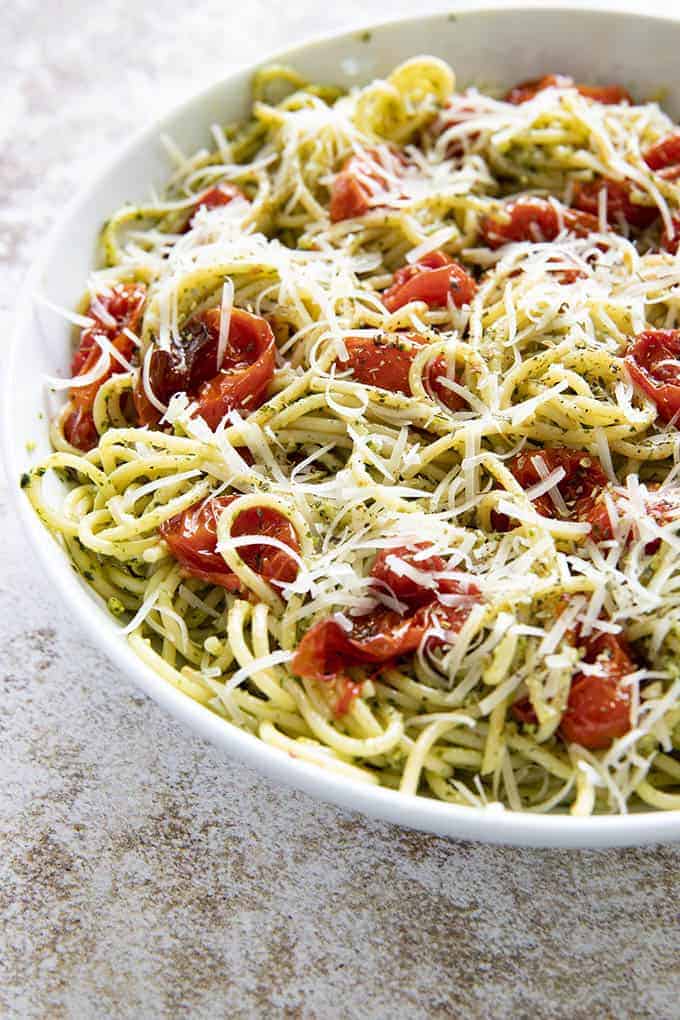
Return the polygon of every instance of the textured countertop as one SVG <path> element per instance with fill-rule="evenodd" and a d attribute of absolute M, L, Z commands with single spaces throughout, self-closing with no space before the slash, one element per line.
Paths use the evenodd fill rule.
<path fill-rule="evenodd" d="M 237 1017 L 372 1018 L 480 1017 L 677 1018 L 679 852 L 670 847 L 594 853 L 519 851 L 452 842 L 372 822 L 274 786 L 181 729 L 112 668 L 64 611 L 34 562 L 8 506 L 4 484 L 0 489 L 0 667 L 3 689 L 0 705 L 0 1016 L 63 1018 Z M 236 7 L 217 0 L 89 3 L 84 0 L 4 0 L 0 15 L 0 327 L 9 328 L 15 291 L 43 234 L 66 200 L 130 131 L 239 63 L 309 34 L 386 16 L 386 6 L 366 0 L 344 0 L 342 7 L 295 0 L 281 6 L 257 0 Z M 390 13 L 408 13 L 408 0 L 391 0 Z"/>

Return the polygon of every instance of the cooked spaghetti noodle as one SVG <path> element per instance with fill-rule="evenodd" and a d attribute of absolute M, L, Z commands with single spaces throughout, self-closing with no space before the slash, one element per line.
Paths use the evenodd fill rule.
<path fill-rule="evenodd" d="M 288 68 L 268 68 L 255 78 L 252 117 L 247 123 L 213 128 L 211 147 L 188 157 L 167 139 L 174 170 L 163 199 L 116 211 L 102 230 L 102 267 L 92 272 L 75 323 L 80 332 L 70 380 L 50 380 L 69 395 L 52 426 L 53 453 L 21 480 L 36 511 L 113 614 L 137 655 L 168 683 L 263 741 L 344 777 L 466 805 L 498 804 L 523 811 L 620 812 L 636 805 L 680 809 L 680 460 L 676 421 L 680 407 L 680 134 L 656 103 L 635 104 L 621 87 L 584 87 L 558 75 L 521 85 L 502 100 L 456 87 L 450 67 L 424 56 L 349 94 L 309 84 Z M 62 473 L 69 487 L 59 506 L 42 491 L 47 469 Z"/>

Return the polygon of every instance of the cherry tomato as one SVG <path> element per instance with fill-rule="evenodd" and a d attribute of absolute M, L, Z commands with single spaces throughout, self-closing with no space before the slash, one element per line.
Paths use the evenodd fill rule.
<path fill-rule="evenodd" d="M 661 248 L 673 254 L 677 254 L 680 243 L 680 217 L 675 216 L 671 218 L 671 231 L 664 230 L 661 240 Z"/>
<path fill-rule="evenodd" d="M 355 380 L 365 385 L 369 385 L 410 396 L 409 372 L 414 359 L 425 341 L 418 334 L 406 333 L 394 333 L 375 338 L 349 337 L 344 340 L 348 358 L 337 362 L 342 370 L 351 369 Z M 451 410 L 459 410 L 466 402 L 457 394 L 440 381 L 440 377 L 448 377 L 446 358 L 440 356 L 431 363 L 426 378 L 426 387 Z"/>
<path fill-rule="evenodd" d="M 71 368 L 72 376 L 85 375 L 98 364 L 102 351 L 96 337 L 106 339 L 128 362 L 135 352 L 135 342 L 123 333 L 124 329 L 135 330 L 141 317 L 146 295 L 146 287 L 140 283 L 128 284 L 116 284 L 108 291 L 97 295 L 88 308 L 86 313 L 95 323 L 83 330 L 79 346 L 73 356 Z M 94 448 L 99 440 L 92 413 L 95 399 L 100 388 L 112 375 L 125 371 L 125 367 L 109 354 L 104 369 L 97 379 L 85 386 L 73 387 L 70 392 L 70 401 L 73 408 L 64 425 L 65 438 L 74 446 L 84 451 Z"/>
<path fill-rule="evenodd" d="M 398 565 L 394 564 L 393 558 L 404 562 L 407 566 L 427 574 L 440 573 L 446 569 L 446 562 L 438 555 L 422 556 L 422 552 L 433 547 L 430 543 L 424 542 L 409 546 L 383 549 L 378 553 L 371 570 L 371 576 L 389 587 L 397 598 L 409 605 L 416 605 L 426 601 L 431 601 L 439 586 L 434 577 L 431 584 L 426 585 L 398 572 Z"/>
<path fill-rule="evenodd" d="M 615 506 L 625 495 L 625 491 L 619 490 L 610 487 L 598 496 L 586 518 L 591 525 L 590 537 L 595 543 L 613 540 L 614 534 L 605 496 L 607 492 Z M 662 493 L 658 493 L 659 485 L 650 485 L 645 500 L 645 511 L 659 526 L 663 526 L 675 518 L 680 501 L 680 492 L 676 490 L 666 490 Z M 649 556 L 657 551 L 661 543 L 659 538 L 646 543 L 645 551 Z M 634 526 L 628 538 L 629 542 L 633 540 L 636 530 Z"/>
<path fill-rule="evenodd" d="M 638 335 L 625 357 L 625 362 L 628 373 L 635 386 L 645 394 L 656 404 L 659 414 L 664 421 L 672 421 L 680 409 L 680 330 L 657 330 L 644 332 Z"/>
<path fill-rule="evenodd" d="M 233 592 L 239 592 L 243 589 L 239 578 L 230 569 L 217 549 L 217 525 L 220 514 L 237 497 L 233 494 L 203 500 L 163 523 L 159 529 L 171 552 L 187 573 Z M 233 537 L 259 535 L 277 539 L 298 553 L 299 543 L 295 530 L 284 515 L 268 507 L 256 507 L 242 511 L 233 522 L 231 532 Z M 298 570 L 296 561 L 275 546 L 264 544 L 239 547 L 239 555 L 249 567 L 270 583 L 289 583 L 295 579 Z"/>
<path fill-rule="evenodd" d="M 680 132 L 666 136 L 649 149 L 644 155 L 645 162 L 651 170 L 668 180 L 675 180 L 680 174 Z"/>
<path fill-rule="evenodd" d="M 404 266 L 395 273 L 393 283 L 382 295 L 383 302 L 388 311 L 393 312 L 412 301 L 424 301 L 430 308 L 446 307 L 450 295 L 456 308 L 470 303 L 476 291 L 476 283 L 464 268 L 441 251 L 435 251 L 426 255 L 413 265 Z"/>
<path fill-rule="evenodd" d="M 380 204 L 375 198 L 394 189 L 394 176 L 399 176 L 401 171 L 407 164 L 406 158 L 396 150 L 389 150 L 388 156 L 375 149 L 368 149 L 365 155 L 355 154 L 349 157 L 334 181 L 331 190 L 329 212 L 331 221 L 336 222 L 365 215 L 371 207 L 375 207 Z M 380 167 L 384 167 L 384 173 L 380 172 Z"/>
<path fill-rule="evenodd" d="M 566 476 L 556 485 L 571 514 L 578 520 L 584 519 L 591 509 L 598 495 L 607 484 L 608 479 L 599 462 L 587 452 L 558 447 L 520 453 L 510 462 L 509 467 L 516 479 L 525 490 L 530 488 L 541 481 L 541 476 L 535 465 L 533 460 L 542 460 L 548 474 L 560 467 L 564 469 Z M 557 517 L 556 507 L 547 493 L 532 501 L 538 513 L 546 517 Z"/>
<path fill-rule="evenodd" d="M 540 92 L 550 87 L 565 88 L 575 86 L 578 92 L 585 97 L 606 105 L 615 105 L 623 102 L 632 103 L 631 95 L 622 86 L 616 85 L 592 86 L 574 83 L 573 79 L 567 76 L 551 74 L 538 79 L 529 80 L 513 87 L 505 96 L 505 101 L 517 105 L 532 99 Z"/>
<path fill-rule="evenodd" d="M 597 217 L 564 206 L 559 212 L 555 205 L 546 199 L 535 197 L 518 198 L 507 204 L 502 213 L 488 216 L 482 221 L 481 228 L 482 239 L 489 248 L 496 249 L 508 243 L 527 241 L 537 243 L 554 241 L 563 229 L 580 237 L 599 230 Z"/>
<path fill-rule="evenodd" d="M 457 632 L 462 626 L 470 611 L 469 607 L 464 605 L 449 607 L 431 599 L 429 603 L 423 604 L 402 615 L 383 606 L 379 606 L 364 615 L 352 618 L 351 629 L 347 630 L 333 617 L 320 621 L 312 626 L 303 637 L 292 662 L 293 672 L 302 677 L 317 680 L 326 680 L 344 673 L 348 667 L 391 663 L 396 658 L 414 652 L 419 646 L 427 629 L 436 624 L 449 634 Z M 432 636 L 432 645 L 445 643 L 445 637 Z M 470 594 L 476 593 L 477 589 L 471 583 L 466 590 Z"/>
<path fill-rule="evenodd" d="M 632 700 L 631 689 L 621 683 L 622 679 L 637 670 L 626 641 L 617 635 L 601 634 L 587 639 L 584 661 L 598 667 L 598 673 L 578 673 L 572 681 L 566 709 L 560 724 L 559 732 L 566 741 L 576 743 L 590 750 L 602 750 L 608 748 L 614 739 L 622 736 L 630 730 L 631 724 L 630 716 Z"/>
<path fill-rule="evenodd" d="M 184 228 L 183 232 L 187 232 L 194 224 L 194 219 L 197 212 L 201 209 L 205 209 L 210 210 L 228 205 L 236 198 L 241 198 L 247 201 L 247 198 L 241 189 L 234 185 L 229 183 L 223 183 L 206 191 L 197 201 Z"/>
<path fill-rule="evenodd" d="M 64 422 L 64 435 L 70 444 L 80 450 L 86 452 L 92 449 L 97 445 L 99 438 L 92 413 L 81 407 L 77 407 L 66 418 Z"/>
<path fill-rule="evenodd" d="M 213 308 L 199 314 L 185 327 L 182 337 L 183 343 L 168 351 L 156 347 L 150 358 L 149 383 L 158 400 L 167 404 L 174 393 L 184 392 L 199 405 L 195 413 L 214 430 L 229 411 L 236 409 L 252 410 L 263 404 L 275 367 L 274 338 L 267 320 L 238 309 L 232 309 L 228 342 L 221 369 L 217 372 L 217 357 L 219 337 L 220 308 Z M 147 400 L 141 372 L 133 395 L 141 425 L 154 425 L 161 419 L 161 412 Z"/>
<path fill-rule="evenodd" d="M 347 352 L 347 358 L 338 362 L 339 367 L 343 370 L 351 369 L 355 380 L 365 385 L 375 386 L 393 392 L 399 392 L 410 396 L 409 375 L 410 367 L 423 341 L 414 334 L 401 334 L 395 333 L 377 337 L 347 337 L 344 342 Z"/>
<path fill-rule="evenodd" d="M 606 187 L 607 198 L 606 205 L 608 223 L 615 227 L 621 220 L 625 220 L 629 225 L 638 229 L 644 229 L 652 224 L 659 216 L 658 207 L 637 203 L 631 197 L 631 184 L 626 181 L 616 181 L 604 178 L 597 178 L 590 182 L 578 182 L 574 190 L 573 203 L 576 208 L 597 217 L 599 205 L 599 193 Z"/>
<path fill-rule="evenodd" d="M 112 286 L 109 291 L 100 293 L 88 306 L 85 315 L 94 320 L 94 324 L 82 331 L 80 343 L 73 356 L 71 367 L 72 376 L 83 374 L 83 370 L 90 370 L 98 359 L 101 351 L 95 339 L 95 335 L 102 335 L 112 342 L 125 327 L 134 332 L 140 320 L 146 296 L 146 288 L 144 284 L 138 283 L 130 284 L 120 283 Z M 97 357 L 89 358 L 94 349 Z"/>

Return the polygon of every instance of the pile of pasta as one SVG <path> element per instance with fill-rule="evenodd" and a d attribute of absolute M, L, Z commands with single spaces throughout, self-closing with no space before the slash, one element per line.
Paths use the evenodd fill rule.
<path fill-rule="evenodd" d="M 212 130 L 211 146 L 189 156 L 165 139 L 174 169 L 163 198 L 116 211 L 102 230 L 102 260 L 72 321 L 77 333 L 71 377 L 47 382 L 68 395 L 51 426 L 54 452 L 21 479 L 36 511 L 113 614 L 137 655 L 171 685 L 273 746 L 348 778 L 460 804 L 529 811 L 620 812 L 642 806 L 680 809 L 680 467 L 677 420 L 680 412 L 680 132 L 656 102 L 636 102 L 621 85 L 586 86 L 559 74 L 520 84 L 502 98 L 456 88 L 453 70 L 436 58 L 419 56 L 381 80 L 347 92 L 310 84 L 290 69 L 271 67 L 256 75 L 251 119 Z M 69 483 L 55 501 L 44 482 L 51 469 Z"/>

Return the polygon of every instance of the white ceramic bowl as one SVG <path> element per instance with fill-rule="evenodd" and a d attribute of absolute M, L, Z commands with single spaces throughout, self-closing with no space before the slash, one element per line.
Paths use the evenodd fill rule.
<path fill-rule="evenodd" d="M 32 296 L 38 292 L 57 304 L 72 307 L 79 297 L 93 260 L 96 237 L 105 217 L 126 200 L 146 198 L 152 184 L 162 185 L 169 171 L 158 137 L 166 131 L 188 152 L 208 143 L 208 125 L 243 116 L 248 110 L 251 69 L 245 69 L 198 95 L 133 140 L 97 181 L 76 199 L 53 231 L 25 285 L 10 353 L 3 402 L 3 443 L 12 492 L 31 544 L 58 591 L 105 653 L 151 697 L 193 731 L 272 778 L 339 805 L 408 826 L 450 836 L 517 845 L 587 847 L 639 844 L 680 838 L 680 812 L 589 818 L 490 811 L 456 806 L 376 788 L 337 777 L 264 744 L 181 694 L 143 665 L 121 637 L 118 625 L 72 570 L 65 556 L 33 513 L 18 484 L 20 472 L 49 450 L 47 397 L 36 381 L 42 373 L 67 372 L 70 350 L 68 327 L 36 306 Z M 269 60 L 292 64 L 311 80 L 353 85 L 385 74 L 399 62 L 418 53 L 432 53 L 447 60 L 455 68 L 459 84 L 469 82 L 507 84 L 553 71 L 569 73 L 579 80 L 624 83 L 640 96 L 652 94 L 660 85 L 667 88 L 666 106 L 680 112 L 680 73 L 676 67 L 680 43 L 680 22 L 604 11 L 504 8 L 420 17 L 308 43 Z M 30 439 L 38 445 L 30 459 L 25 446 Z"/>

